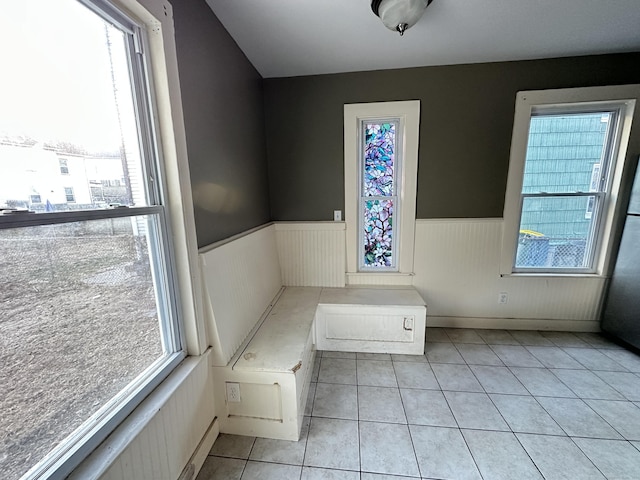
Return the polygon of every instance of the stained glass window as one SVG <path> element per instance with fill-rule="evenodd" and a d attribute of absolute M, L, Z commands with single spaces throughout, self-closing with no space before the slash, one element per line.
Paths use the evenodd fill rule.
<path fill-rule="evenodd" d="M 397 138 L 398 120 L 384 120 L 382 121 L 363 121 L 361 125 L 362 138 L 361 189 L 360 196 L 362 225 L 361 256 L 361 268 L 395 268 L 394 209 L 397 205 L 397 180 L 396 176 L 398 143 Z"/>
<path fill-rule="evenodd" d="M 364 175 L 363 196 L 389 196 L 394 195 L 394 157 L 396 129 L 396 123 L 365 123 L 365 129 L 364 162 Z"/>

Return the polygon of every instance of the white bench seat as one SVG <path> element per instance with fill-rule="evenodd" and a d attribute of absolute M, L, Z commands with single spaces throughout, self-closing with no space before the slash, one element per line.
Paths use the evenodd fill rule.
<path fill-rule="evenodd" d="M 375 287 L 324 288 L 316 287 L 285 287 L 226 367 L 214 366 L 215 399 L 218 406 L 224 405 L 224 413 L 220 419 L 220 431 L 226 433 L 298 441 L 317 348 L 323 350 L 381 353 L 424 354 L 426 310 L 423 300 L 413 287 Z M 235 401 L 226 393 L 230 382 L 240 391 L 240 401 Z"/>
<path fill-rule="evenodd" d="M 312 329 L 316 311 L 322 289 L 318 287 L 287 287 L 271 310 L 258 330 L 233 366 L 233 370 L 243 370 L 277 372 L 287 372 L 299 369 L 307 348 L 306 342 Z"/>
<path fill-rule="evenodd" d="M 423 353 L 426 309 L 422 299 L 413 287 L 283 287 L 274 225 L 268 225 L 202 249 L 200 253 L 204 291 L 203 307 L 211 348 L 211 367 L 213 371 L 215 411 L 219 421 L 220 432 L 287 440 L 298 440 L 314 365 L 316 346 L 323 349 L 380 353 Z"/>
<path fill-rule="evenodd" d="M 320 350 L 421 355 L 424 351 L 426 320 L 426 308 L 424 300 L 413 287 L 401 286 L 373 286 L 367 287 L 323 288 L 316 315 L 316 327 L 317 348 Z"/>
<path fill-rule="evenodd" d="M 302 427 L 303 416 L 315 358 L 315 349 L 313 339 L 313 328 L 315 315 L 321 291 L 319 287 L 289 287 L 284 289 L 275 303 L 266 313 L 262 321 L 235 355 L 227 366 L 214 368 L 214 380 L 216 403 L 225 406 L 225 415 L 220 420 L 220 432 L 297 441 Z M 236 383 L 240 393 L 240 402 L 232 402 L 227 393 L 227 383 Z"/>
<path fill-rule="evenodd" d="M 424 307 L 424 301 L 414 287 L 406 286 L 362 286 L 356 287 L 355 286 L 340 288 L 323 288 L 319 304 L 344 305 L 377 306 L 402 307 Z"/>

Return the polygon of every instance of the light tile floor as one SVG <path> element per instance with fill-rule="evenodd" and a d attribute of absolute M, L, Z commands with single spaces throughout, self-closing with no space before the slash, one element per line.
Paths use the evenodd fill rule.
<path fill-rule="evenodd" d="M 291 442 L 222 434 L 216 441 L 197 480 L 275 479 L 282 480 L 399 480 L 403 478 L 442 479 L 640 479 L 640 357 L 595 334 L 428 328 L 425 356 L 359 354 L 335 352 L 318 352 L 301 441 Z"/>

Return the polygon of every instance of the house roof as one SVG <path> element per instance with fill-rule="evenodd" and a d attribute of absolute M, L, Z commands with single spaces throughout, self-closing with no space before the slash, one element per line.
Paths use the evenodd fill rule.
<path fill-rule="evenodd" d="M 397 33 L 387 30 L 371 10 L 369 0 L 268 0 L 205 0 L 258 71 L 265 78 L 426 66 L 518 60 L 640 51 L 640 2 L 636 0 L 488 0 L 479 1 L 436 0 L 430 5 L 422 18 L 401 37 Z"/>

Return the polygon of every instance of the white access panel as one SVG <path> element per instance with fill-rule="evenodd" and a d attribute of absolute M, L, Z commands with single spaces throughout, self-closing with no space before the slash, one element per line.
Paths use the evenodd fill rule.
<path fill-rule="evenodd" d="M 379 288 L 381 287 L 359 288 L 348 287 L 339 289 L 323 289 L 316 314 L 317 350 L 324 350 L 378 353 L 411 354 L 419 355 L 424 353 L 424 348 L 426 321 L 426 307 L 423 300 L 413 287 Z"/>

